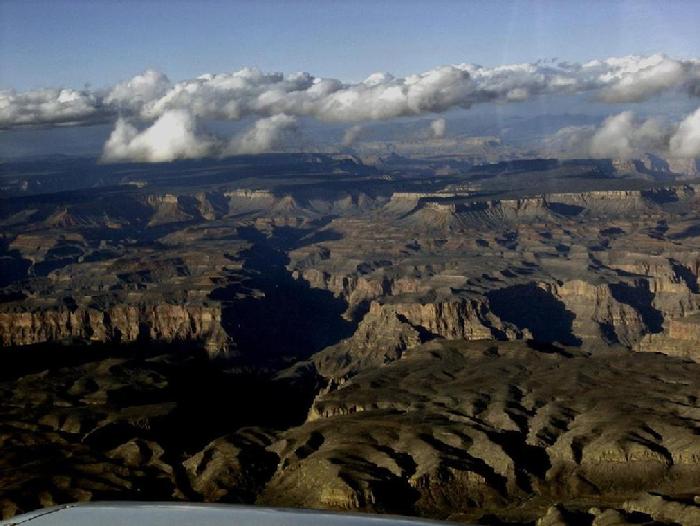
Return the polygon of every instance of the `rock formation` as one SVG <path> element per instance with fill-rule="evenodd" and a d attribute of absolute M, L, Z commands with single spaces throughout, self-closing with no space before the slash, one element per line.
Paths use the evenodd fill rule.
<path fill-rule="evenodd" d="M 184 499 L 404 513 L 488 524 L 697 524 L 700 343 L 700 191 L 691 164 L 649 157 L 637 161 L 525 159 L 487 164 L 454 152 L 433 158 L 384 157 L 369 167 L 352 157 L 321 155 L 276 155 L 138 168 L 99 168 L 94 188 L 84 187 L 69 171 L 29 170 L 4 176 L 0 201 L 0 442 L 3 448 L 0 507 L 4 516 L 59 502 L 112 498 Z M 479 140 L 469 147 L 488 151 L 499 146 Z"/>

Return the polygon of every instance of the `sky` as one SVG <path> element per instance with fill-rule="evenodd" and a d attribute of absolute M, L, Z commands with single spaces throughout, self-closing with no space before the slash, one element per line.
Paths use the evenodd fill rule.
<path fill-rule="evenodd" d="M 700 155 L 700 5 L 696 0 L 651 1 L 555 0 L 512 1 L 402 0 L 258 0 L 238 1 L 188 0 L 0 0 L 0 158 L 56 152 L 101 155 L 102 160 L 165 162 L 176 159 L 256 153 L 289 148 L 306 129 L 304 144 L 313 144 L 313 127 L 335 127 L 339 145 L 351 147 L 364 137 L 363 128 L 408 119 L 426 119 L 424 136 L 449 140 L 455 118 L 490 120 L 505 128 L 517 117 L 575 114 L 570 127 L 561 118 L 562 128 L 542 147 L 579 148 L 577 155 L 630 157 L 646 150 L 690 158 Z M 597 124 L 581 125 L 581 114 L 598 119 Z"/>
<path fill-rule="evenodd" d="M 81 88 L 86 84 L 99 88 L 121 81 L 149 68 L 166 72 L 171 79 L 180 80 L 208 72 L 233 71 L 245 66 L 284 72 L 306 71 L 347 81 L 358 81 L 377 70 L 403 75 L 424 71 L 439 65 L 467 62 L 491 66 L 552 58 L 580 62 L 603 57 L 662 52 L 678 58 L 690 57 L 700 51 L 700 1 L 518 1 L 371 1 L 299 0 L 257 1 L 97 0 L 0 0 L 0 87 L 26 90 L 49 86 Z"/>

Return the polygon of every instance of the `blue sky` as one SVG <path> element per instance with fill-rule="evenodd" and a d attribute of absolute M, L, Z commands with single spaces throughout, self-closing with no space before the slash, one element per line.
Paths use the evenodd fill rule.
<path fill-rule="evenodd" d="M 670 2 L 536 1 L 507 2 L 409 1 L 240 1 L 236 2 L 136 0 L 126 1 L 0 0 L 0 87 L 24 90 L 48 86 L 82 87 L 86 82 L 95 88 L 111 85 L 149 67 L 162 71 L 175 81 L 205 73 L 231 71 L 251 65 L 267 71 L 304 71 L 349 81 L 360 80 L 376 70 L 402 75 L 423 71 L 440 64 L 467 62 L 494 65 L 556 57 L 573 62 L 619 55 L 663 52 L 676 57 L 695 56 L 700 49 L 700 2 L 675 0 Z"/>
<path fill-rule="evenodd" d="M 123 128 L 118 136 L 131 137 L 122 151 L 136 151 L 144 141 L 162 140 L 161 133 L 174 129 L 188 134 L 200 124 L 223 126 L 229 133 L 217 145 L 232 133 L 256 133 L 258 122 L 262 127 L 255 141 L 282 132 L 297 117 L 307 136 L 326 135 L 325 123 L 314 133 L 319 121 L 340 122 L 339 130 L 360 121 L 373 122 L 397 119 L 478 119 L 484 116 L 510 127 L 510 119 L 546 115 L 582 114 L 599 119 L 628 110 L 639 118 L 658 117 L 677 124 L 697 109 L 700 90 L 700 64 L 696 60 L 700 51 L 700 2 L 696 0 L 648 1 L 558 0 L 485 1 L 431 0 L 266 0 L 230 1 L 198 0 L 0 0 L 0 90 L 14 88 L 18 93 L 0 91 L 0 157 L 50 153 L 98 154 L 122 116 L 138 128 Z M 329 91 L 319 99 L 312 89 L 288 92 L 273 80 L 247 80 L 248 91 L 237 91 L 215 84 L 156 105 L 164 86 L 204 74 L 233 72 L 250 65 L 266 72 L 308 72 L 317 77 L 339 78 L 345 84 L 319 84 Z M 551 58 L 572 63 L 559 68 L 571 84 L 558 83 L 542 64 L 523 77 L 519 67 L 490 83 L 487 77 L 465 75 L 462 68 L 436 68 L 448 64 L 473 63 L 489 67 L 542 60 Z M 671 57 L 626 61 L 611 61 L 590 81 L 578 64 L 594 59 L 661 53 Z M 416 90 L 400 79 L 382 78 L 380 88 L 365 89 L 359 82 L 374 72 L 387 72 L 399 77 L 432 70 Z M 109 101 L 114 85 L 149 69 L 165 73 L 171 82 L 152 72 L 127 88 L 125 98 Z M 206 149 L 204 137 L 192 132 L 186 146 L 197 147 L 170 153 L 176 158 Z M 25 96 L 22 92 L 47 87 L 75 88 L 81 91 L 42 90 Z M 288 97 L 283 107 L 273 105 L 281 88 Z M 645 74 L 635 76 L 634 67 L 643 67 Z M 243 108 L 242 117 L 230 108 Z"/>

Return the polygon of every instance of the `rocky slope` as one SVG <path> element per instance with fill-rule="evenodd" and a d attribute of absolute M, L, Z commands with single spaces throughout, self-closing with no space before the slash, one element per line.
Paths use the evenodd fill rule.
<path fill-rule="evenodd" d="M 411 512 L 472 521 L 491 514 L 525 523 L 543 514 L 553 501 L 582 511 L 594 504 L 630 511 L 634 506 L 625 504 L 649 492 L 682 498 L 689 491 L 700 490 L 700 443 L 696 432 L 700 416 L 697 366 L 656 355 L 640 356 L 620 349 L 600 350 L 588 355 L 572 348 L 554 347 L 538 350 L 519 343 L 434 343 L 412 348 L 390 364 L 361 364 L 355 377 L 317 396 L 304 426 L 288 431 L 272 448 L 282 459 L 261 500 L 286 505 Z M 700 508 L 691 506 L 683 513 L 700 520 Z M 346 370 L 341 361 L 338 372 Z"/>
<path fill-rule="evenodd" d="M 698 354 L 700 303 L 700 186 L 669 173 L 653 159 L 629 166 L 605 161 L 533 159 L 481 166 L 453 158 L 445 170 L 434 168 L 445 160 L 388 159 L 368 168 L 354 159 L 302 156 L 289 166 L 289 158 L 270 156 L 256 164 L 253 159 L 122 169 L 93 188 L 41 194 L 29 184 L 26 195 L 0 201 L 0 443 L 4 451 L 0 476 L 0 505 L 5 515 L 68 500 L 115 498 L 180 499 L 388 511 L 491 524 L 694 524 L 698 506 Z"/>
<path fill-rule="evenodd" d="M 344 362 L 325 362 L 325 375 L 346 380 L 328 383 L 318 392 L 313 387 L 311 369 L 296 367 L 273 378 L 224 367 L 189 349 L 124 347 L 71 354 L 61 365 L 42 370 L 35 359 L 5 364 L 0 389 L 0 439 L 3 448 L 0 505 L 4 516 L 55 503 L 96 499 L 171 499 L 402 513 L 485 524 L 576 524 L 698 524 L 700 507 L 692 498 L 700 493 L 700 468 L 698 364 L 655 354 L 637 354 L 618 347 L 587 353 L 573 347 L 535 346 L 520 342 L 474 342 L 438 340 L 386 357 L 383 364 L 361 360 L 348 375 Z"/>

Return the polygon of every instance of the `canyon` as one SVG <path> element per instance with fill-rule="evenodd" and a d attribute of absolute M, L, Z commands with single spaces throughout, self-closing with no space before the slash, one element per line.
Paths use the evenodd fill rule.
<path fill-rule="evenodd" d="M 342 154 L 270 154 L 150 165 L 91 165 L 81 160 L 6 163 L 0 172 L 0 366 L 2 466 L 0 508 L 4 517 L 65 501 L 101 499 L 194 500 L 397 513 L 481 524 L 700 524 L 700 184 L 694 166 L 668 161 L 526 159 L 485 164 L 450 156 L 363 158 Z"/>

